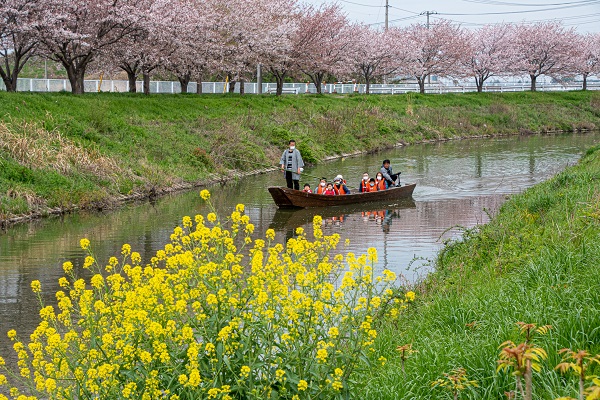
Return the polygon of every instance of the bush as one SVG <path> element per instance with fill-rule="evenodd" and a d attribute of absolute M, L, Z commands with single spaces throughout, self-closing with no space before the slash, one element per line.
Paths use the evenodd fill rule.
<path fill-rule="evenodd" d="M 385 270 L 382 277 L 374 278 L 372 265 L 378 260 L 374 248 L 358 258 L 352 254 L 331 256 L 339 240 L 339 235 L 322 236 L 320 216 L 314 218 L 314 242 L 299 228 L 285 249 L 282 244 L 270 245 L 276 233 L 268 229 L 265 240 L 251 238 L 254 229 L 241 204 L 222 222 L 213 211 L 206 216 L 184 217 L 182 226 L 175 228 L 170 241 L 146 266 L 140 265 L 141 257 L 127 244 L 123 245 L 120 260 L 113 256 L 103 268 L 94 260 L 88 239 L 81 239 L 81 247 L 89 252 L 82 267 L 93 274 L 89 282 L 79 277 L 70 261 L 63 265 L 66 275 L 58 281 L 64 291 L 57 292 L 58 310 L 41 304 L 41 321 L 27 346 L 19 340 L 15 331 L 9 332 L 19 359 L 18 372 L 13 374 L 34 395 L 53 398 L 228 399 L 342 399 L 354 392 L 360 381 L 356 377 L 370 365 L 376 337 L 375 321 L 384 315 L 395 315 L 406 306 L 404 296 L 390 288 L 396 278 L 392 271 Z M 39 281 L 33 281 L 32 290 L 39 294 L 41 289 Z M 211 193 L 202 191 L 201 196 L 208 201 Z M 11 394 L 17 398 L 19 391 L 12 387 Z M 0 384 L 7 379 L 0 375 Z"/>

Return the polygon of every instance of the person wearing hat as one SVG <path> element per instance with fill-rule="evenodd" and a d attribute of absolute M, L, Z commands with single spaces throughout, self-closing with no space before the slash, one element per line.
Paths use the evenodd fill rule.
<path fill-rule="evenodd" d="M 303 170 L 304 164 L 300 152 L 295 148 L 296 143 L 293 139 L 289 141 L 289 148 L 284 151 L 280 160 L 280 164 L 281 170 L 285 172 L 287 187 L 291 189 L 299 190 L 299 184 L 300 174 Z"/>
<path fill-rule="evenodd" d="M 334 178 L 334 182 L 333 189 L 336 195 L 342 195 L 349 194 L 350 192 L 345 183 L 342 175 L 338 175 Z"/>

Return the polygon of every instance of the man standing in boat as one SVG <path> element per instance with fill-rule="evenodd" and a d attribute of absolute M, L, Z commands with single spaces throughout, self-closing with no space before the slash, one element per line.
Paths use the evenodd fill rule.
<path fill-rule="evenodd" d="M 390 160 L 389 159 L 385 159 L 381 168 L 380 171 L 382 174 L 387 183 L 388 188 L 400 186 L 400 182 L 399 177 L 400 173 L 396 174 L 393 174 L 392 168 L 390 164 Z"/>
<path fill-rule="evenodd" d="M 289 148 L 283 152 L 280 162 L 281 171 L 285 171 L 285 175 L 288 188 L 292 189 L 299 190 L 299 184 L 300 174 L 303 170 L 304 164 L 300 152 L 295 148 L 296 143 L 293 139 L 289 141 Z"/>

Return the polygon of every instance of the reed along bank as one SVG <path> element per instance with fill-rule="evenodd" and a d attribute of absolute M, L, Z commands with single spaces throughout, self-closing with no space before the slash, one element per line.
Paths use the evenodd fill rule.
<path fill-rule="evenodd" d="M 476 93 L 439 95 L 290 95 L 278 97 L 270 95 L 152 95 L 99 93 L 76 96 L 65 93 L 0 93 L 0 221 L 7 221 L 19 216 L 36 216 L 82 208 L 108 208 L 124 200 L 145 197 L 274 167 L 290 137 L 296 139 L 306 162 L 317 163 L 328 157 L 358 152 L 371 152 L 401 144 L 479 136 L 590 130 L 600 126 L 600 92 L 535 93 L 524 92 L 499 94 Z"/>

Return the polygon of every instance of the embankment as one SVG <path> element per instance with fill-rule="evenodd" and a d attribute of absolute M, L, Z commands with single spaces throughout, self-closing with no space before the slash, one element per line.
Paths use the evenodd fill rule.
<path fill-rule="evenodd" d="M 107 208 L 127 199 L 142 198 L 273 167 L 290 138 L 296 139 L 306 161 L 316 163 L 328 157 L 360 151 L 367 152 L 402 144 L 476 136 L 588 130 L 600 126 L 600 93 L 586 92 L 561 93 L 508 93 L 502 94 L 416 95 L 282 96 L 180 95 L 90 94 L 75 96 L 64 93 L 0 93 L 0 221 L 83 208 Z"/>

